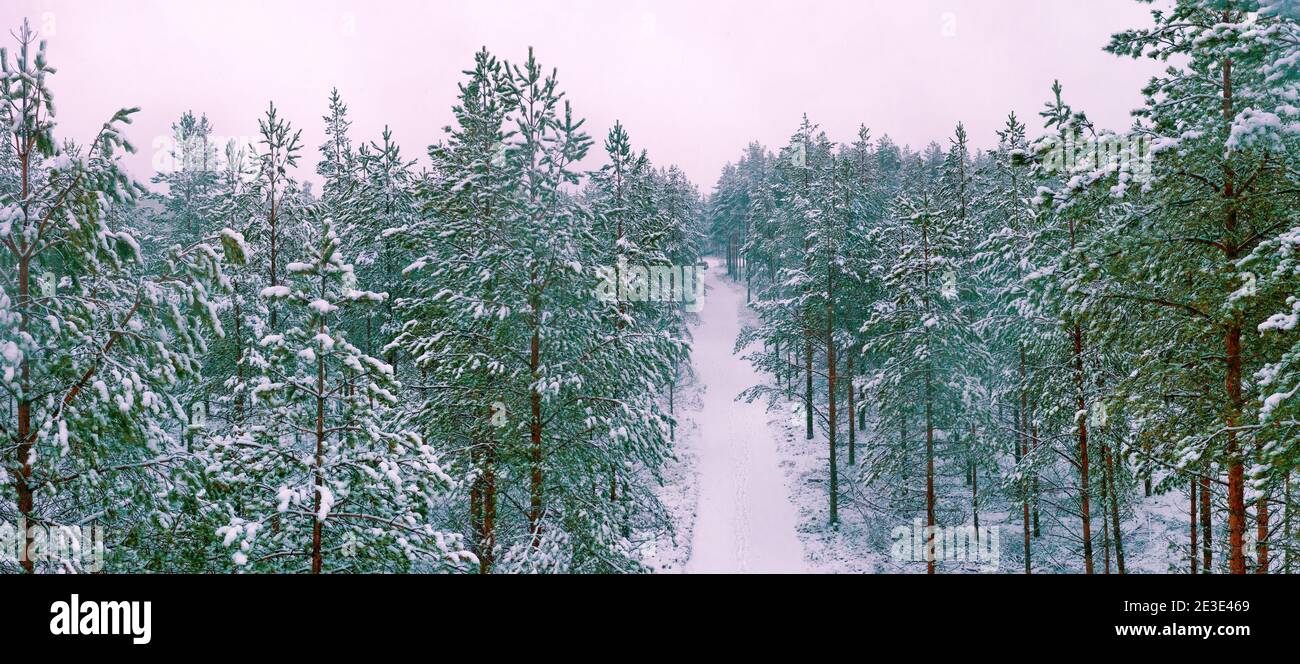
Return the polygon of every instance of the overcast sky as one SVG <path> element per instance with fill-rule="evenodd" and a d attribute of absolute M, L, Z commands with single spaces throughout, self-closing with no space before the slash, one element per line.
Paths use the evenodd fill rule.
<path fill-rule="evenodd" d="M 430 2 L 339 1 L 285 2 L 264 1 L 3 0 L 0 23 L 12 30 L 26 16 L 48 42 L 59 121 L 57 136 L 85 140 L 119 106 L 141 106 L 129 136 L 141 152 L 128 162 L 135 176 L 151 176 L 155 147 L 186 108 L 207 114 L 222 137 L 255 137 L 258 117 L 271 99 L 304 135 L 303 174 L 313 179 L 328 91 L 336 85 L 351 108 L 354 141 L 375 139 L 388 123 L 407 156 L 424 158 L 426 148 L 448 123 L 458 84 L 480 45 L 506 60 L 523 60 L 531 44 L 543 65 L 558 68 L 560 83 L 598 146 L 615 119 L 624 121 L 637 148 L 647 148 L 657 164 L 677 163 L 706 191 L 751 139 L 777 148 L 790 136 L 805 111 L 836 140 L 851 141 L 860 123 L 915 147 L 949 136 L 956 121 L 964 121 L 976 146 L 990 146 L 1008 111 L 1015 110 L 1033 131 L 1053 78 L 1062 80 L 1068 102 L 1104 127 L 1125 128 L 1155 64 L 1114 57 L 1101 51 L 1111 32 L 1148 23 L 1147 6 L 1132 0 L 853 0 L 814 2 L 742 0 L 566 0 Z"/>

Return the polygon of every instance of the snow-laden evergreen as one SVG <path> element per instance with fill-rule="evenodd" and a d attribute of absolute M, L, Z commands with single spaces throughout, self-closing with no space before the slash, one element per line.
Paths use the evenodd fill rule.
<path fill-rule="evenodd" d="M 96 526 L 108 535 L 102 565 L 110 571 L 221 572 L 643 572 L 685 559 L 687 570 L 834 569 L 941 573 L 987 570 L 988 559 L 954 558 L 944 538 L 962 528 L 986 547 L 1000 542 L 1000 572 L 1296 572 L 1295 478 L 1300 407 L 1300 17 L 1288 0 L 1171 0 L 1099 49 L 1163 63 L 1127 127 L 1099 127 L 1065 78 L 1043 89 L 1043 106 L 1009 113 L 997 134 L 979 137 L 954 113 L 951 132 L 914 149 L 864 125 L 839 137 L 804 114 L 782 145 L 747 144 L 704 198 L 681 169 L 644 149 L 634 123 L 591 128 L 537 53 L 469 53 L 449 123 L 437 143 L 412 149 L 394 129 L 359 132 L 373 100 L 341 86 L 319 96 L 316 117 L 293 118 L 267 99 L 254 140 L 221 142 L 204 108 L 178 114 L 146 187 L 123 169 L 133 108 L 115 112 L 90 136 L 58 136 L 45 47 L 25 23 L 0 59 L 0 537 L 31 551 L 29 527 Z M 0 559 L 0 571 L 96 571 L 86 560 Z M 324 129 L 313 176 L 305 173 L 304 120 Z"/>
<path fill-rule="evenodd" d="M 1001 525 L 1016 532 L 1015 547 L 1003 548 L 1023 571 L 1292 571 L 1295 549 L 1291 482 L 1296 470 L 1295 375 L 1297 153 L 1297 26 L 1284 3 L 1180 1 L 1151 13 L 1153 26 L 1117 33 L 1107 49 L 1119 55 L 1168 60 L 1173 66 L 1146 88 L 1147 103 L 1122 132 L 1099 127 L 1067 102 L 1060 82 L 1049 90 L 1036 130 L 1012 114 L 989 152 L 973 153 L 960 123 L 945 150 L 934 143 L 918 153 L 888 141 L 828 143 L 806 118 L 789 145 L 774 156 L 758 145 L 724 170 L 709 201 L 712 243 L 735 276 L 755 291 L 756 324 L 740 333 L 740 343 L 766 342 L 752 357 L 771 377 L 750 391 L 801 412 L 800 437 L 816 438 L 830 492 L 819 528 L 850 530 L 850 540 L 885 547 L 877 533 L 911 521 L 942 526 Z M 818 259 L 820 245 L 839 258 L 824 264 L 852 281 L 830 308 L 821 306 L 832 290 Z M 837 375 L 858 373 L 853 414 L 838 423 L 828 415 L 844 401 Z M 867 438 L 845 470 L 842 430 L 855 416 Z M 833 359 L 843 354 L 831 318 L 853 325 L 855 369 Z M 899 569 L 966 569 L 959 563 L 928 565 L 924 557 L 890 564 Z M 831 242 L 825 218 L 847 214 L 847 237 Z M 838 161 L 857 182 L 846 197 L 838 191 Z"/>

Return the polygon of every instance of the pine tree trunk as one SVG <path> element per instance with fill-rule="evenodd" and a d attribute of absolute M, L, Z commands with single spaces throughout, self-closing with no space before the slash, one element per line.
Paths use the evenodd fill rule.
<path fill-rule="evenodd" d="M 1040 523 L 1040 512 L 1039 508 L 1040 486 L 1038 474 L 1034 473 L 1032 476 L 1032 506 L 1033 536 L 1036 538 L 1041 536 Z M 1037 424 L 1032 424 L 1030 428 L 1032 448 L 1035 454 L 1039 447 L 1039 440 Z"/>
<path fill-rule="evenodd" d="M 670 425 L 670 442 L 675 442 L 675 431 L 676 427 L 675 414 L 675 392 L 676 380 L 675 378 L 677 369 L 675 365 L 673 368 L 674 378 L 669 381 L 669 412 L 671 420 Z"/>
<path fill-rule="evenodd" d="M 270 287 L 278 286 L 278 272 L 277 268 L 278 256 L 278 213 L 275 195 L 275 179 L 272 175 L 269 195 L 270 205 L 268 219 L 269 265 Z M 269 305 L 270 309 L 269 316 L 271 331 L 278 331 L 278 309 L 273 301 Z"/>
<path fill-rule="evenodd" d="M 856 454 L 855 447 L 856 440 L 855 415 L 856 411 L 855 398 L 855 379 L 853 357 L 854 351 L 851 347 L 846 357 L 848 413 L 847 421 L 848 425 L 848 464 L 853 467 L 856 463 Z"/>
<path fill-rule="evenodd" d="M 1229 569 L 1231 574 L 1244 574 L 1246 570 L 1244 550 L 1244 538 L 1246 526 L 1246 513 L 1244 501 L 1244 464 L 1236 430 L 1238 424 L 1237 417 L 1241 403 L 1241 327 L 1237 323 L 1229 326 L 1225 342 L 1227 353 L 1227 385 L 1229 408 L 1226 424 L 1228 428 L 1225 454 L 1228 464 L 1228 517 L 1229 539 Z"/>
<path fill-rule="evenodd" d="M 1017 415 L 1017 426 L 1018 446 L 1017 451 L 1018 461 L 1029 458 L 1029 423 L 1028 396 L 1024 388 L 1026 373 L 1026 360 L 1024 348 L 1021 344 L 1019 355 L 1019 373 L 1021 381 L 1020 398 Z M 1025 574 L 1031 574 L 1032 564 L 1030 538 L 1031 534 L 1030 505 L 1030 480 L 1027 476 L 1022 479 L 1022 497 L 1023 553 L 1025 568 Z"/>
<path fill-rule="evenodd" d="M 32 396 L 29 354 L 24 353 L 21 360 L 21 397 L 17 405 L 17 451 L 18 471 L 15 481 L 17 492 L 17 507 L 20 518 L 19 526 L 24 540 L 20 558 L 21 568 L 27 573 L 35 573 L 32 557 L 34 510 L 34 489 L 31 485 L 32 468 L 30 460 L 34 437 L 32 429 Z M 24 255 L 18 261 L 18 308 L 23 314 L 20 319 L 19 329 L 21 334 L 27 333 L 31 300 L 30 283 L 30 258 Z M 24 153 L 22 162 L 24 201 L 27 201 L 28 181 L 27 157 Z"/>
<path fill-rule="evenodd" d="M 828 375 L 827 385 L 828 403 L 828 441 L 829 463 L 829 508 L 830 524 L 832 528 L 838 528 L 838 477 L 836 439 L 837 429 L 836 394 L 836 359 L 835 355 L 833 306 L 834 302 L 833 281 L 833 272 L 828 264 L 827 279 L 827 293 L 826 314 L 827 318 L 826 341 L 826 348 Z"/>
<path fill-rule="evenodd" d="M 973 524 L 975 531 L 975 540 L 978 547 L 979 542 L 979 533 L 980 525 L 979 516 L 978 471 L 972 458 L 971 467 L 972 506 Z M 975 433 L 975 428 L 972 424 L 972 437 Z"/>
<path fill-rule="evenodd" d="M 804 345 L 805 353 L 804 371 L 805 375 L 805 403 L 806 439 L 811 440 L 814 436 L 813 395 L 813 382 L 812 363 L 813 357 L 812 334 L 809 330 L 805 335 Z"/>
<path fill-rule="evenodd" d="M 932 391 L 932 374 L 928 365 L 924 375 L 925 385 L 925 416 L 926 438 L 926 491 L 927 513 L 927 547 L 926 554 L 928 574 L 934 574 L 936 570 L 935 559 L 935 502 L 934 473 Z"/>
<path fill-rule="evenodd" d="M 1115 547 L 1115 556 L 1117 572 L 1121 575 L 1125 574 L 1122 525 L 1120 517 L 1118 491 L 1116 485 L 1116 479 L 1118 460 L 1114 459 L 1109 446 L 1103 443 L 1104 482 L 1109 500 L 1112 537 Z"/>
<path fill-rule="evenodd" d="M 1212 511 L 1211 507 L 1212 491 L 1211 481 L 1208 474 L 1211 470 L 1211 463 L 1205 463 L 1200 480 L 1200 487 L 1199 496 L 1201 511 L 1200 517 L 1202 534 L 1201 540 L 1202 546 L 1202 574 L 1211 574 L 1213 553 L 1212 540 Z"/>
<path fill-rule="evenodd" d="M 470 498 L 471 508 L 471 530 L 473 537 L 473 551 L 479 561 L 479 574 L 490 574 L 494 561 L 496 504 L 495 449 L 496 442 L 491 434 L 485 429 L 480 432 L 478 440 L 471 447 L 471 467 L 479 472 L 471 486 Z M 491 426 L 493 411 L 490 406 L 483 415 L 483 426 Z M 481 394 L 476 393 L 476 398 L 481 398 Z"/>
<path fill-rule="evenodd" d="M 496 464 L 495 440 L 489 440 L 487 446 L 483 452 L 482 499 L 482 528 L 479 546 L 480 574 L 490 574 L 494 565 L 495 555 L 495 532 L 497 505 Z"/>
<path fill-rule="evenodd" d="M 1293 470 L 1288 469 L 1284 476 L 1283 492 L 1284 498 L 1283 531 L 1281 540 L 1284 545 L 1284 552 L 1283 573 L 1292 574 L 1293 550 L 1296 544 L 1293 540 L 1292 509 L 1292 499 L 1291 486 Z"/>
<path fill-rule="evenodd" d="M 1257 562 L 1256 573 L 1265 574 L 1269 573 L 1270 559 L 1269 539 L 1270 529 L 1270 514 L 1268 502 L 1268 492 L 1266 491 L 1259 496 L 1256 501 L 1256 558 Z"/>
<path fill-rule="evenodd" d="M 1198 574 L 1198 550 L 1197 538 L 1198 534 L 1197 527 L 1197 512 L 1198 508 L 1197 499 L 1197 493 L 1198 483 L 1196 478 L 1193 478 L 1189 486 L 1189 496 L 1190 500 L 1189 509 L 1190 539 L 1189 553 L 1190 563 L 1190 573 L 1194 575 Z"/>
<path fill-rule="evenodd" d="M 541 406 L 541 396 L 537 383 L 540 378 L 540 332 L 534 328 L 530 341 L 530 373 L 531 379 L 529 392 L 530 412 L 530 504 L 529 521 L 532 547 L 537 548 L 541 544 L 543 493 L 543 460 Z M 540 315 L 534 302 L 534 325 L 540 324 Z"/>
<path fill-rule="evenodd" d="M 245 410 L 245 388 L 243 356 L 244 348 L 242 336 L 242 322 L 241 299 L 239 295 L 239 281 L 235 280 L 232 294 L 236 372 L 238 388 L 235 399 L 235 416 L 237 421 L 243 423 Z"/>
<path fill-rule="evenodd" d="M 325 384 L 324 355 L 318 355 L 317 360 L 315 444 L 315 460 L 313 468 L 315 490 L 312 539 L 311 574 L 320 574 L 322 570 L 322 520 L 320 516 L 324 481 L 322 468 L 324 452 L 325 429 L 324 422 Z M 318 332 L 325 333 L 323 324 Z"/>
<path fill-rule="evenodd" d="M 483 556 L 483 501 L 482 454 L 479 444 L 471 444 L 470 449 L 470 467 L 477 470 L 478 474 L 471 483 L 469 492 L 470 532 L 473 539 L 472 544 L 472 551 L 482 562 Z"/>
<path fill-rule="evenodd" d="M 621 212 L 623 206 L 622 177 L 620 170 L 616 185 L 615 205 L 621 210 L 617 222 L 614 248 L 621 261 L 623 259 L 622 242 L 624 236 L 623 219 Z M 615 323 L 615 333 L 618 339 L 618 343 L 622 344 L 622 333 L 626 325 L 625 321 L 626 303 L 621 295 L 617 301 L 617 317 Z M 616 464 L 610 463 L 609 496 L 610 503 L 618 500 L 618 470 Z M 616 261 L 615 270 L 617 284 L 622 285 L 625 278 L 621 272 L 620 263 Z"/>
<path fill-rule="evenodd" d="M 1244 464 L 1236 429 L 1243 404 L 1242 393 L 1242 372 L 1241 321 L 1235 317 L 1228 325 L 1225 337 L 1227 409 L 1226 419 L 1227 437 L 1225 451 L 1228 467 L 1228 500 L 1229 568 L 1231 574 L 1245 574 L 1244 536 L 1246 525 L 1246 513 L 1244 501 Z M 1235 187 L 1235 174 L 1230 163 L 1225 158 L 1222 162 L 1224 181 L 1220 191 L 1225 206 L 1225 257 L 1230 264 L 1235 265 L 1240 249 L 1232 238 L 1237 229 L 1238 192 Z M 1233 122 L 1233 95 L 1232 60 L 1229 56 L 1222 61 L 1222 112 L 1224 124 Z M 1231 8 L 1226 6 L 1222 14 L 1224 23 L 1232 21 Z M 1267 526 L 1267 507 L 1261 517 Z M 1266 549 L 1261 567 L 1267 568 Z"/>
<path fill-rule="evenodd" d="M 1023 554 L 1025 570 L 1025 574 L 1032 574 L 1030 502 L 1030 481 L 1027 476 L 1022 478 L 1021 485 L 1023 540 Z M 1017 451 L 1018 461 L 1029 458 L 1029 438 L 1026 411 L 1027 399 L 1022 390 L 1020 407 L 1017 413 L 1018 444 Z"/>
<path fill-rule="evenodd" d="M 1086 421 L 1085 383 L 1082 354 L 1083 350 L 1081 327 L 1076 322 L 1072 332 L 1074 351 L 1074 366 L 1077 395 L 1077 420 L 1080 484 L 1080 498 L 1082 525 L 1083 553 L 1086 574 L 1094 574 L 1094 566 L 1091 536 L 1088 436 Z"/>
<path fill-rule="evenodd" d="M 1110 526 L 1106 514 L 1105 507 L 1108 501 L 1108 496 L 1106 484 L 1103 478 L 1101 492 L 1101 496 L 1103 509 L 1102 528 L 1103 560 L 1103 573 L 1107 575 L 1111 574 Z"/>

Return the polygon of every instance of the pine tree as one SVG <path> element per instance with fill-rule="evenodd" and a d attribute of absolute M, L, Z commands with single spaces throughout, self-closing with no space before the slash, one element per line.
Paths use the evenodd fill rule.
<path fill-rule="evenodd" d="M 1287 227 L 1285 208 L 1294 208 L 1294 182 L 1288 183 L 1284 142 L 1296 140 L 1279 118 L 1297 113 L 1288 100 L 1296 89 L 1278 67 L 1295 43 L 1295 22 L 1260 10 L 1260 4 L 1249 0 L 1217 2 L 1179 0 L 1170 11 L 1152 11 L 1154 26 L 1115 34 L 1107 50 L 1118 55 L 1186 60 L 1146 86 L 1147 105 L 1138 112 L 1143 134 L 1154 139 L 1155 158 L 1148 189 L 1150 206 L 1121 216 L 1128 231 L 1146 239 L 1142 243 L 1115 237 L 1129 252 L 1120 264 L 1106 267 L 1121 280 L 1112 296 L 1141 305 L 1143 316 L 1160 322 L 1163 343 L 1149 350 L 1133 381 L 1145 395 L 1194 392 L 1201 401 L 1178 426 L 1172 449 L 1154 451 L 1171 459 L 1200 459 L 1201 473 L 1208 474 L 1212 464 L 1221 464 L 1227 472 L 1228 571 L 1246 573 L 1246 468 L 1248 460 L 1267 468 L 1275 457 L 1253 429 L 1242 429 L 1259 403 L 1249 379 L 1266 344 L 1253 333 L 1271 311 L 1270 298 L 1254 297 L 1256 276 L 1238 267 L 1266 238 Z M 1251 478 L 1257 486 L 1255 571 L 1269 571 L 1270 496 L 1281 479 L 1264 472 Z M 1183 361 L 1188 353 L 1220 360 L 1188 369 Z M 1221 391 L 1202 393 L 1205 385 L 1223 385 Z"/>
<path fill-rule="evenodd" d="M 440 467 L 437 452 L 417 433 L 402 427 L 393 367 L 353 346 L 337 326 L 352 308 L 384 302 L 388 294 L 356 289 L 356 274 L 340 253 L 341 242 L 330 219 L 324 218 L 309 226 L 312 233 L 304 260 L 287 263 L 288 284 L 266 286 L 259 295 L 285 304 L 285 332 L 268 334 L 259 341 L 261 360 L 252 395 L 265 406 L 265 425 L 215 441 L 207 471 L 212 482 L 238 487 L 236 504 L 208 507 L 229 512 L 229 523 L 215 531 L 225 547 L 233 547 L 234 566 L 259 571 L 324 571 L 328 561 L 331 571 L 399 571 L 440 569 L 474 559 L 461 548 L 459 536 L 441 532 L 428 520 L 442 501 L 441 491 L 453 481 Z"/>
<path fill-rule="evenodd" d="M 516 108 L 503 65 L 485 50 L 479 51 L 468 81 L 460 86 L 459 104 L 453 109 L 457 125 L 449 128 L 446 142 L 429 149 L 434 168 L 421 193 L 427 221 L 418 221 L 391 236 L 409 248 L 416 258 L 402 272 L 408 276 L 409 293 L 396 302 L 396 315 L 404 322 L 391 345 L 411 355 L 427 387 L 421 387 L 421 423 L 426 431 L 436 431 L 462 450 L 459 461 L 467 465 L 469 487 L 468 510 L 470 539 L 481 573 L 491 573 L 496 563 L 500 538 L 498 531 L 499 478 L 522 466 L 523 460 L 509 443 L 512 435 L 521 432 L 519 424 L 525 401 L 514 394 L 527 389 L 518 378 L 522 368 L 514 345 L 523 332 L 517 313 L 526 305 L 518 296 L 518 284 L 505 278 L 515 256 L 508 225 L 514 206 L 512 192 L 522 185 L 517 161 L 506 159 L 507 115 Z"/>
<path fill-rule="evenodd" d="M 923 184 L 913 192 L 901 193 L 893 206 L 892 221 L 903 244 L 895 248 L 896 258 L 884 280 L 884 286 L 894 297 L 878 304 L 871 317 L 864 323 L 861 332 L 867 337 L 866 352 L 876 360 L 877 372 L 869 384 L 880 391 L 881 416 L 884 421 L 897 423 L 902 429 L 913 418 L 912 399 L 920 399 L 924 444 L 926 528 L 932 529 L 938 524 L 937 466 L 947 446 L 939 447 L 950 438 L 956 414 L 953 409 L 959 367 L 970 326 L 960 305 L 961 296 L 954 275 L 959 266 L 961 251 L 956 225 L 942 215 L 934 200 L 933 184 Z M 936 572 L 933 530 L 927 532 L 927 572 Z M 885 463 L 907 463 L 909 441 L 903 440 L 904 448 L 881 453 L 897 456 Z M 923 170 L 912 177 L 926 178 L 923 165 L 917 164 Z"/>
<path fill-rule="evenodd" d="M 165 243 L 186 243 L 213 230 L 212 209 L 219 171 L 218 148 L 211 143 L 213 128 L 205 114 L 197 118 L 192 111 L 186 111 L 177 122 L 172 124 L 173 145 L 166 168 L 155 175 L 152 182 L 167 186 L 167 191 L 162 200 L 167 226 Z"/>
<path fill-rule="evenodd" d="M 326 140 L 318 147 L 322 157 L 317 164 L 316 171 L 323 179 L 322 199 L 337 208 L 344 206 L 352 194 L 357 178 L 358 171 L 357 156 L 353 149 L 351 140 L 348 134 L 352 122 L 347 118 L 348 108 L 343 101 L 337 88 L 332 88 L 329 100 L 329 113 L 324 116 Z"/>
<path fill-rule="evenodd" d="M 19 564 L 28 573 L 42 567 L 28 554 L 32 545 L 31 526 L 79 523 L 88 513 L 130 543 L 151 520 L 171 518 L 159 497 L 165 490 L 159 476 L 182 458 L 184 450 L 176 424 L 187 421 L 185 410 L 173 393 L 179 381 L 198 372 L 208 334 L 221 334 L 211 297 L 224 287 L 222 243 L 229 259 L 242 259 L 242 244 L 235 233 L 196 239 L 186 246 L 172 245 L 157 270 L 146 270 L 138 243 L 129 230 L 117 224 L 142 189 L 119 168 L 118 155 L 134 150 L 121 134 L 136 109 L 120 109 L 85 145 L 54 141 L 54 109 L 47 78 L 54 73 L 28 24 L 23 23 L 14 59 L 1 51 L 4 142 L 13 146 L 0 199 L 0 265 L 5 276 L 0 292 L 0 359 L 4 389 L 13 401 L 2 428 L 13 445 L 6 448 L 2 468 L 14 470 L 13 481 L 3 483 L 5 519 L 18 523 L 25 542 Z"/>
<path fill-rule="evenodd" d="M 294 183 L 287 170 L 296 166 L 301 147 L 300 142 L 301 130 L 294 131 L 289 123 L 279 116 L 275 106 L 271 102 L 264 117 L 259 120 L 260 141 L 261 149 L 257 156 L 259 168 L 256 184 L 265 202 L 261 212 L 262 223 L 259 229 L 258 243 L 266 246 L 266 266 L 267 284 L 272 287 L 280 285 L 280 266 L 284 249 L 283 239 L 291 219 Z M 269 309 L 269 325 L 272 330 L 280 329 L 277 309 L 272 305 Z"/>

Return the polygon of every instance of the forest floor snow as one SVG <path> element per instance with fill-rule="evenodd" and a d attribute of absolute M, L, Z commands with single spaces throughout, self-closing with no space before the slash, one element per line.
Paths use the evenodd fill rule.
<path fill-rule="evenodd" d="M 822 426 L 807 440 L 801 401 L 782 399 L 770 404 L 760 397 L 751 403 L 736 399 L 743 390 L 772 381 L 732 349 L 743 325 L 755 323 L 742 285 L 726 277 L 720 260 L 709 258 L 704 306 L 692 328 L 694 380 L 682 387 L 676 459 L 666 468 L 660 498 L 675 526 L 671 542 L 662 542 L 650 566 L 660 572 L 720 572 L 925 573 L 925 563 L 891 558 L 892 528 L 901 525 L 872 506 L 882 500 L 857 477 L 862 468 L 849 467 L 841 445 L 839 527 L 828 525 L 827 442 Z M 1138 499 L 1123 519 L 1129 572 L 1180 572 L 1180 560 L 1179 537 L 1186 524 L 1180 512 L 1186 497 L 1177 493 Z M 1020 572 L 1024 563 L 1019 549 L 1022 538 L 1018 515 L 991 506 L 980 516 L 983 524 L 1000 527 L 1000 564 L 949 562 L 940 564 L 942 573 Z M 1041 563 L 1058 570 L 1056 546 L 1036 540 L 1035 572 Z M 868 417 L 866 430 L 857 432 L 859 449 L 870 444 L 872 423 Z"/>
<path fill-rule="evenodd" d="M 768 417 L 763 404 L 737 401 L 738 394 L 766 378 L 732 350 L 742 323 L 748 316 L 743 288 L 724 277 L 721 263 L 711 258 L 706 273 L 706 296 L 697 324 L 693 330 L 693 366 L 702 389 L 700 409 L 695 418 L 699 434 L 691 437 L 691 449 L 683 451 L 695 460 L 697 494 L 687 572 L 724 573 L 766 572 L 791 573 L 807 570 L 797 531 L 797 514 L 789 495 L 774 432 L 767 427 Z"/>

